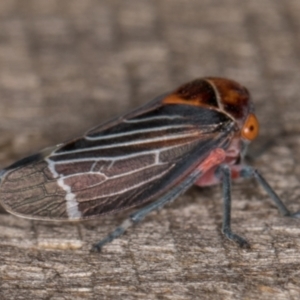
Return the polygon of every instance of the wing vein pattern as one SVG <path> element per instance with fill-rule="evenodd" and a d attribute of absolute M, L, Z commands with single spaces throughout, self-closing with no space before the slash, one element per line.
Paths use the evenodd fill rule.
<path fill-rule="evenodd" d="M 131 207 L 152 199 L 160 195 L 179 182 L 190 172 L 199 165 L 212 149 L 219 147 L 226 148 L 231 138 L 231 131 L 227 130 L 233 122 L 229 117 L 214 110 L 186 105 L 156 105 L 152 109 L 147 106 L 128 117 L 124 116 L 119 118 L 118 122 L 106 123 L 86 133 L 83 137 L 75 139 L 61 145 L 46 155 L 42 154 L 21 161 L 6 169 L 6 173 L 1 178 L 0 196 L 4 206 L 10 212 L 30 218 L 45 219 L 72 219 L 89 218 Z"/>

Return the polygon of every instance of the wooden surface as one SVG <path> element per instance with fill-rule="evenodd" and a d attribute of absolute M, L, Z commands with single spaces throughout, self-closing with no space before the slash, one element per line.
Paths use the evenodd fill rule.
<path fill-rule="evenodd" d="M 201 76 L 212 75 L 233 78 L 247 86 L 252 93 L 261 127 L 261 133 L 252 150 L 257 153 L 269 140 L 273 143 L 252 163 L 261 171 L 292 210 L 300 209 L 300 163 L 300 128 L 299 124 L 300 98 L 300 0 L 276 1 L 272 0 L 248 1 L 231 0 L 188 0 L 126 0 L 101 1 L 91 0 L 20 0 L 10 1 L 0 0 L 0 165 L 3 167 L 29 154 L 82 133 L 90 127 L 141 104 L 179 84 Z M 232 229 L 248 239 L 252 246 L 251 250 L 243 250 L 223 238 L 220 232 L 222 211 L 220 188 L 192 189 L 171 205 L 157 213 L 152 213 L 145 221 L 105 248 L 101 254 L 89 254 L 89 247 L 120 223 L 129 214 L 103 217 L 96 221 L 74 224 L 54 224 L 21 219 L 4 213 L 0 214 L 0 299 L 275 299 L 300 299 L 300 222 L 281 217 L 264 192 L 251 180 L 233 185 Z"/>

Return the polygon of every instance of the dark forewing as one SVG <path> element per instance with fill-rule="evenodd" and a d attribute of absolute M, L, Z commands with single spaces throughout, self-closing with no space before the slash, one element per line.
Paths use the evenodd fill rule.
<path fill-rule="evenodd" d="M 206 157 L 212 149 L 219 147 L 226 148 L 231 137 L 233 123 L 230 118 L 216 110 L 188 105 L 176 104 L 161 105 L 161 99 L 146 105 L 138 110 L 95 128 L 82 137 L 66 143 L 52 149 L 19 161 L 6 169 L 1 179 L 0 196 L 1 201 L 6 209 L 11 212 L 26 217 L 40 219 L 74 219 L 87 218 L 131 207 L 142 203 L 160 195 L 180 181 Z"/>

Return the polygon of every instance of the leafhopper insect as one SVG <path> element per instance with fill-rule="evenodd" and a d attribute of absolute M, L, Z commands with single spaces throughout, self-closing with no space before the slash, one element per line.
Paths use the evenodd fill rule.
<path fill-rule="evenodd" d="M 194 184 L 201 186 L 223 183 L 223 220 L 222 231 L 227 238 L 237 243 L 242 247 L 249 247 L 248 241 L 231 231 L 231 180 L 240 177 L 246 178 L 254 177 L 267 193 L 284 216 L 299 217 L 299 214 L 292 214 L 258 171 L 250 166 L 244 164 L 243 160 L 247 146 L 258 135 L 259 125 L 254 112 L 254 107 L 247 89 L 234 81 L 222 78 L 213 78 L 209 77 L 195 80 L 181 86 L 172 92 L 161 95 L 143 106 L 92 129 L 83 136 L 47 149 L 36 154 L 20 160 L 1 171 L 0 200 L 4 208 L 10 213 L 27 218 L 41 220 L 78 220 L 95 218 L 105 214 L 110 214 L 142 204 L 146 205 L 134 213 L 109 235 L 93 246 L 93 250 L 99 250 L 106 244 L 122 234 L 130 226 L 141 221 L 146 215 L 172 201 Z"/>

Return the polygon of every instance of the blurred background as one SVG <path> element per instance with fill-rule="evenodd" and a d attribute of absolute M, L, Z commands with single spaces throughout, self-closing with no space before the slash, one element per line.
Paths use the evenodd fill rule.
<path fill-rule="evenodd" d="M 0 166 L 5 166 L 20 158 L 44 148 L 81 134 L 91 127 L 148 101 L 154 97 L 194 78 L 205 76 L 227 77 L 238 81 L 250 89 L 261 125 L 260 137 L 256 144 L 259 149 L 265 141 L 272 140 L 276 146 L 266 153 L 256 163 L 276 187 L 280 194 L 290 201 L 290 207 L 299 208 L 299 181 L 300 127 L 299 123 L 300 95 L 300 0 L 277 1 L 271 0 L 249 1 L 229 0 L 107 0 L 0 0 Z M 228 255 L 216 263 L 219 268 L 216 276 L 215 269 L 201 277 L 195 270 L 191 273 L 190 265 L 185 265 L 188 248 L 176 254 L 164 272 L 174 268 L 171 278 L 163 272 L 161 265 L 152 268 L 153 282 L 149 283 L 146 273 L 152 265 L 140 265 L 140 259 L 129 254 L 123 259 L 130 265 L 134 264 L 135 271 L 128 276 L 134 281 L 120 283 L 123 276 L 121 271 L 115 278 L 115 291 L 129 299 L 194 299 L 201 294 L 208 299 L 213 295 L 222 299 L 237 299 L 244 296 L 268 299 L 270 295 L 284 299 L 300 296 L 299 286 L 294 272 L 300 268 L 299 241 L 300 233 L 294 223 L 288 237 L 275 209 L 272 217 L 283 238 L 274 247 L 278 232 L 270 238 L 266 232 L 266 243 L 255 248 L 266 254 L 264 262 L 249 261 L 251 254 L 240 253 L 233 244 Z M 60 287 L 64 291 L 74 287 L 71 294 L 59 294 L 57 285 L 50 285 L 54 277 L 43 276 L 34 288 L 30 284 L 24 289 L 31 290 L 34 299 L 43 299 L 52 295 L 75 299 L 87 299 L 102 295 L 103 299 L 118 299 L 110 289 L 110 297 L 100 288 L 95 292 L 93 281 L 89 279 L 81 292 L 75 289 L 83 283 L 66 280 Z M 11 216 L 5 216 L 1 224 L 3 229 L 2 244 L 2 263 L 7 266 L 11 264 L 13 250 L 9 247 L 14 247 L 22 240 L 36 245 L 36 235 L 32 235 L 32 221 L 23 221 Z M 209 206 L 207 214 L 195 216 L 194 222 L 215 217 L 217 221 L 211 226 L 215 242 L 211 249 L 211 265 L 215 264 L 215 254 L 224 251 L 220 233 L 221 211 L 215 211 L 220 204 L 218 191 L 207 190 L 203 201 Z M 31 259 L 19 266 L 16 262 L 14 275 L 7 275 L 8 269 L 2 269 L 2 290 L 6 293 L 18 287 L 23 278 L 16 276 L 20 268 L 30 268 Z M 256 199 L 258 207 L 250 208 L 247 216 L 240 214 L 240 222 L 244 222 L 263 206 L 267 216 L 270 206 L 264 206 L 258 197 L 252 195 L 253 187 L 249 188 L 247 182 L 242 199 Z M 93 257 L 94 265 L 88 265 L 88 251 L 68 254 L 78 255 L 89 269 L 99 271 L 100 258 Z M 265 220 L 254 219 L 254 223 L 261 227 L 253 229 L 253 241 L 258 242 L 259 236 L 271 225 L 265 226 Z M 169 243 L 175 243 L 180 248 L 180 234 L 185 235 L 187 231 L 178 232 L 178 240 L 167 224 L 163 237 L 170 235 Z M 178 222 L 178 229 L 181 223 L 180 211 L 170 208 L 167 216 L 170 223 Z M 241 263 L 235 271 L 227 271 L 237 260 L 240 255 L 244 256 Z M 102 276 L 102 281 L 98 278 L 97 284 L 104 287 L 112 283 L 106 281 L 108 274 Z M 52 240 L 50 226 L 39 230 Z M 102 235 L 114 227 L 114 221 L 108 221 L 109 226 L 101 230 Z M 281 249 L 290 260 L 281 260 L 276 249 Z M 195 207 L 190 205 L 190 210 L 185 212 L 187 223 Z M 114 250 L 111 259 L 117 262 L 119 250 Z M 41 284 L 47 287 L 43 293 L 35 294 Z M 195 262 L 203 249 L 202 245 L 195 253 Z M 195 231 L 207 229 L 204 221 Z M 203 285 L 203 280 L 211 277 L 210 284 Z M 44 253 L 34 250 L 48 259 L 49 252 Z M 65 264 L 67 272 L 69 265 L 63 258 L 60 264 Z M 64 239 L 66 232 L 62 231 L 60 238 Z M 33 250 L 24 246 L 28 254 Z M 159 289 L 154 288 L 160 284 L 164 287 Z M 199 197 L 197 189 L 193 196 Z M 51 257 L 58 256 L 54 250 Z M 241 210 L 246 209 L 242 201 Z M 145 241 L 137 238 L 136 243 Z M 236 193 L 243 193 L 240 187 Z M 8 277 L 16 281 L 6 281 Z M 146 226 L 143 231 L 151 230 Z M 175 282 L 180 288 L 174 288 Z M 35 266 L 42 269 L 46 266 Z"/>

